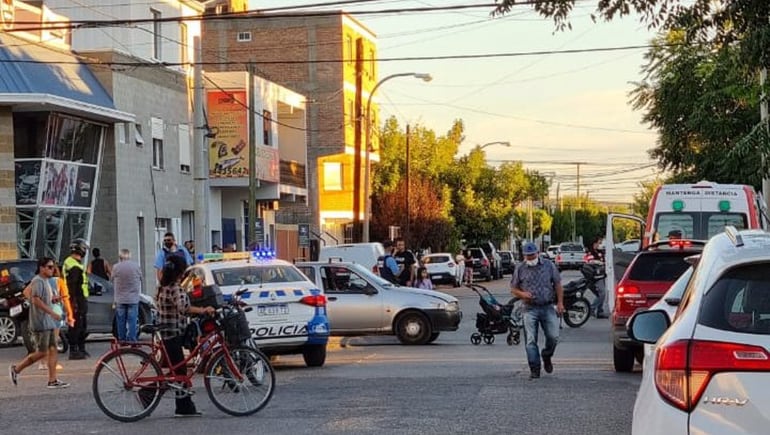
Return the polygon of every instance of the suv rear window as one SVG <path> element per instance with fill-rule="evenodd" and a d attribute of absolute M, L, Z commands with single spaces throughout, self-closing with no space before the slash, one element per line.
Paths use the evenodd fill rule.
<path fill-rule="evenodd" d="M 425 264 L 445 263 L 451 261 L 451 258 L 448 256 L 437 256 L 433 255 L 435 256 L 426 256 L 422 258 L 422 263 Z"/>
<path fill-rule="evenodd" d="M 479 248 L 472 248 L 470 250 L 472 257 L 477 259 L 481 259 L 485 258 L 484 252 Z"/>
<path fill-rule="evenodd" d="M 683 251 L 661 252 L 656 252 L 638 255 L 627 278 L 634 281 L 655 281 L 674 282 L 691 266 L 685 260 L 686 256 L 693 255 L 693 251 Z"/>
<path fill-rule="evenodd" d="M 717 329 L 742 333 L 761 334 L 770 334 L 770 277 L 767 273 L 770 263 L 762 263 L 736 267 L 730 270 L 718 280 L 710 290 L 705 294 L 698 323 Z"/>
<path fill-rule="evenodd" d="M 584 249 L 582 245 L 576 244 L 564 244 L 559 246 L 559 248 L 561 252 L 584 252 Z"/>

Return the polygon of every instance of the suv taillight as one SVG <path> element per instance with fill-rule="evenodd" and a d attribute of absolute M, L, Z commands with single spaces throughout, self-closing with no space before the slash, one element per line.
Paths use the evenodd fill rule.
<path fill-rule="evenodd" d="M 692 411 L 698 403 L 712 376 L 720 372 L 749 371 L 770 371 L 770 356 L 763 347 L 733 343 L 693 340 L 680 340 L 657 349 L 655 372 L 655 385 L 662 398 L 677 408 L 687 412 Z"/>
<path fill-rule="evenodd" d="M 557 254 L 555 258 L 556 263 L 557 262 L 561 262 L 562 261 L 562 257 L 561 254 Z"/>
<path fill-rule="evenodd" d="M 326 295 L 310 295 L 304 297 L 300 299 L 300 303 L 316 307 L 322 307 L 326 306 Z"/>

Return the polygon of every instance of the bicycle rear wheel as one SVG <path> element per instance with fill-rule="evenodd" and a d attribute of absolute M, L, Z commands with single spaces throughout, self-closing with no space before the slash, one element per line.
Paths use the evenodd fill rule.
<path fill-rule="evenodd" d="M 163 375 L 156 361 L 148 354 L 138 349 L 126 348 L 120 348 L 102 357 L 97 364 L 92 383 L 93 394 L 98 407 L 109 417 L 122 422 L 131 422 L 140 420 L 150 415 L 160 402 L 162 393 L 160 381 L 142 381 L 147 378 L 159 378 Z"/>
<path fill-rule="evenodd" d="M 245 416 L 253 414 L 262 409 L 271 399 L 275 384 L 275 374 L 267 356 L 255 349 L 247 347 L 230 348 L 230 354 L 234 365 L 238 370 L 243 378 L 240 382 L 230 369 L 224 349 L 211 358 L 204 381 L 205 387 L 210 399 L 218 409 L 230 415 L 237 416 Z"/>

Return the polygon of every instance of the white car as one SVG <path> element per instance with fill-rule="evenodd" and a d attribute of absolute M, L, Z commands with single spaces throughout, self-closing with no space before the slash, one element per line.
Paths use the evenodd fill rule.
<path fill-rule="evenodd" d="M 453 255 L 449 253 L 434 253 L 425 255 L 420 260 L 421 265 L 427 269 L 431 281 L 435 284 L 451 284 L 457 287 L 461 286 L 462 276 Z"/>
<path fill-rule="evenodd" d="M 616 248 L 623 252 L 638 252 L 640 249 L 640 240 L 636 239 L 630 239 L 615 245 Z"/>
<path fill-rule="evenodd" d="M 738 231 L 729 226 L 724 233 L 714 236 L 706 245 L 685 291 L 672 324 L 664 310 L 651 310 L 636 313 L 629 321 L 630 338 L 655 345 L 655 356 L 644 366 L 640 388 L 635 402 L 632 427 L 632 434 L 765 434 L 770 423 L 770 415 L 767 411 L 770 400 L 770 271 L 770 234 L 759 230 Z"/>
<path fill-rule="evenodd" d="M 322 366 L 325 362 L 329 328 L 326 312 L 326 297 L 321 289 L 312 282 L 292 264 L 259 252 L 200 254 L 201 262 L 190 267 L 181 286 L 191 292 L 193 286 L 217 286 L 226 299 L 243 287 L 250 290 L 241 297 L 252 308 L 246 314 L 253 337 L 262 351 L 269 355 L 292 354 L 301 353 L 307 366 Z"/>

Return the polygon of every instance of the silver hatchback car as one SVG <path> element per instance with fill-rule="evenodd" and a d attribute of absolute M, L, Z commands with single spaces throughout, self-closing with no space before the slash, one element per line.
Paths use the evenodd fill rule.
<path fill-rule="evenodd" d="M 310 280 L 323 289 L 327 297 L 327 312 L 331 336 L 383 335 L 396 335 L 402 344 L 426 344 L 435 341 L 442 331 L 456 331 L 462 318 L 458 300 L 454 297 L 442 292 L 397 286 L 381 278 L 361 265 L 354 263 L 329 261 L 331 262 L 300 262 L 294 263 Z"/>

